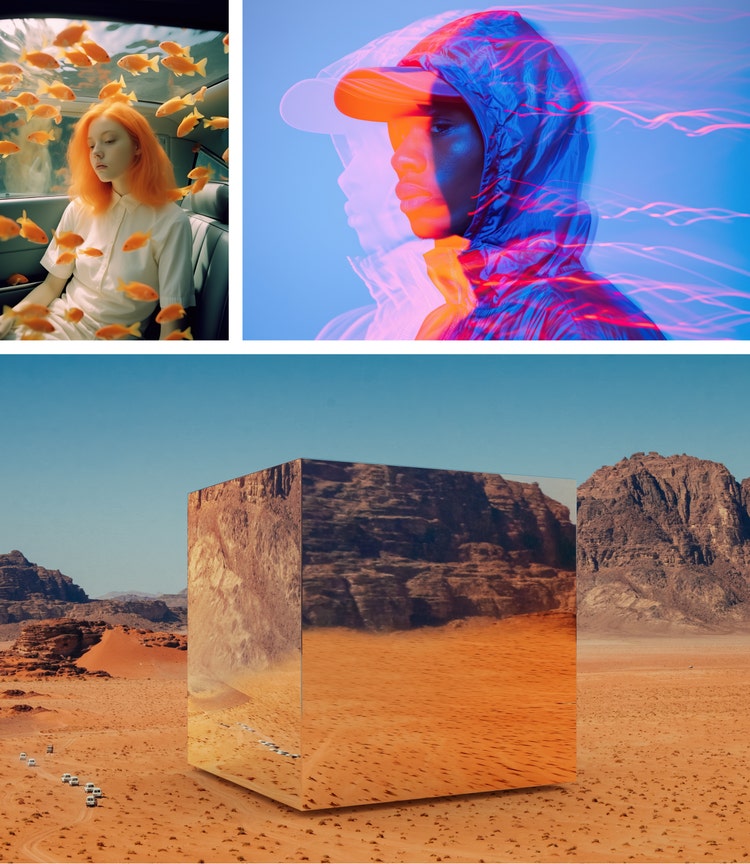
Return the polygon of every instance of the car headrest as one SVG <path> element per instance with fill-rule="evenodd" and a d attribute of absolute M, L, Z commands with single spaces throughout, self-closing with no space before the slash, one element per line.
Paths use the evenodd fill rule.
<path fill-rule="evenodd" d="M 182 204 L 183 208 L 196 213 L 216 220 L 221 223 L 228 224 L 228 187 L 227 183 L 209 182 L 201 191 L 187 195 L 183 199 Z"/>

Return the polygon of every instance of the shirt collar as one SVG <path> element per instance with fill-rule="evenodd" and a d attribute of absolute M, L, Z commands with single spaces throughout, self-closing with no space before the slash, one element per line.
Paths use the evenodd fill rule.
<path fill-rule="evenodd" d="M 141 202 L 130 193 L 121 196 L 112 190 L 112 201 L 111 205 L 112 209 L 121 206 L 125 208 L 127 212 L 132 213 L 139 207 Z"/>

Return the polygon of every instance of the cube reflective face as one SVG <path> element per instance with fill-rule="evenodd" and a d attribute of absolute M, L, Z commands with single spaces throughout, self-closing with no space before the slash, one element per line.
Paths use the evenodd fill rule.
<path fill-rule="evenodd" d="M 335 807 L 562 783 L 575 779 L 575 530 L 565 506 L 545 495 L 536 483 L 506 479 L 499 475 L 299 459 L 192 493 L 189 498 L 189 762 L 194 765 L 301 810 Z"/>

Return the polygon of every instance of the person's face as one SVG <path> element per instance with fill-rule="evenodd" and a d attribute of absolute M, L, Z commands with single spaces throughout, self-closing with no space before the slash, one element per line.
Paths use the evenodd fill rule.
<path fill-rule="evenodd" d="M 127 176 L 137 151 L 136 145 L 123 125 L 112 118 L 102 116 L 93 120 L 89 127 L 88 139 L 91 165 L 101 181 L 111 183 L 116 192 L 123 195 L 128 191 Z"/>
<path fill-rule="evenodd" d="M 398 177 L 396 192 L 414 233 L 419 237 L 438 239 L 456 235 L 464 235 L 470 224 L 480 189 L 484 160 L 484 146 L 481 133 L 470 109 L 463 103 L 446 102 L 416 107 L 411 111 L 388 122 L 389 135 L 394 151 L 391 163 Z"/>

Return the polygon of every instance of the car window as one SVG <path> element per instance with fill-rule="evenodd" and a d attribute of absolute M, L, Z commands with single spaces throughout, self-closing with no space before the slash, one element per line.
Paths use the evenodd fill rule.
<path fill-rule="evenodd" d="M 109 92 L 128 99 L 137 108 L 141 106 L 147 116 L 170 116 L 178 122 L 194 111 L 194 119 L 213 136 L 210 149 L 220 157 L 227 150 L 227 119 L 201 110 L 205 91 L 228 77 L 228 44 L 224 33 L 118 22 L 31 18 L 0 20 L 0 196 L 65 194 L 69 183 L 65 153 L 74 123 L 89 105 Z"/>

